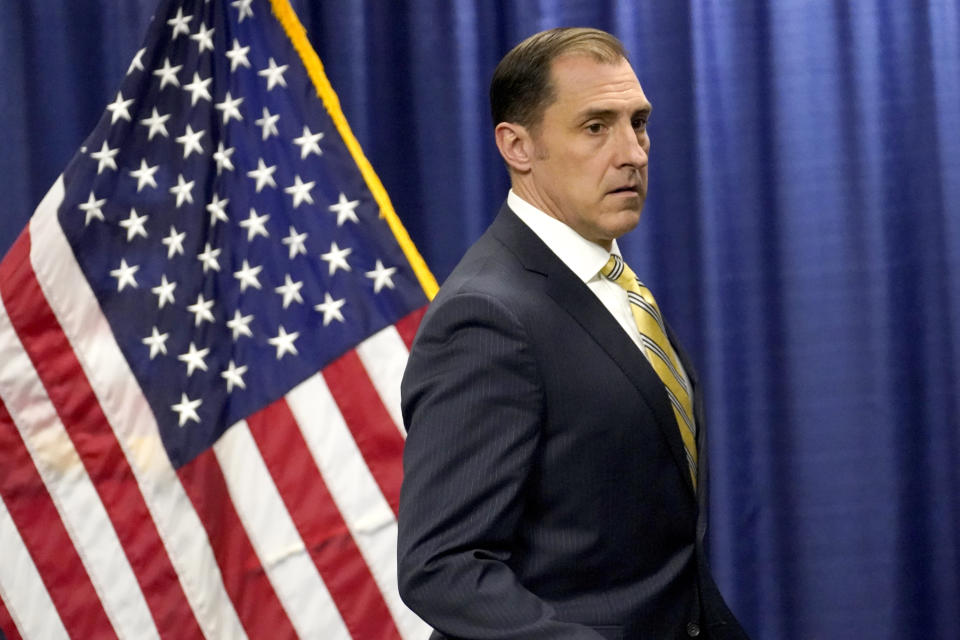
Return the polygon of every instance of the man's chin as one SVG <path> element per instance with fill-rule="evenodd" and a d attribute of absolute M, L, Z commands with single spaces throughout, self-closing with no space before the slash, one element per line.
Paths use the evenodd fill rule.
<path fill-rule="evenodd" d="M 642 202 L 638 197 L 638 204 L 636 208 L 623 208 L 618 210 L 608 217 L 605 231 L 605 235 L 612 239 L 616 239 L 632 231 L 638 224 L 640 219 L 642 207 Z"/>
<path fill-rule="evenodd" d="M 644 204 L 644 198 L 638 195 L 625 196 L 617 204 L 613 217 L 619 223 L 628 224 L 631 230 L 639 221 Z"/>

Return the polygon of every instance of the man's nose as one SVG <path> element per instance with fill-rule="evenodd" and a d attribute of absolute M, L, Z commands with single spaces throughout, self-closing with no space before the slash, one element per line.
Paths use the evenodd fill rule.
<path fill-rule="evenodd" d="M 645 147 L 645 142 L 648 140 L 646 131 L 639 132 L 629 123 L 619 129 L 617 136 L 617 142 L 618 164 L 632 166 L 638 169 L 645 167 L 648 162 L 648 152 Z"/>

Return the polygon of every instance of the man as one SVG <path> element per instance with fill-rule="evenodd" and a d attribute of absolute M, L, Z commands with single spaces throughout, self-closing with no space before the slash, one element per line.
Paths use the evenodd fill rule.
<path fill-rule="evenodd" d="M 620 260 L 616 239 L 637 226 L 646 195 L 650 141 L 646 127 L 651 108 L 618 39 L 593 29 L 558 29 L 533 35 L 508 53 L 495 70 L 490 92 L 496 143 L 511 175 L 512 188 L 498 217 L 448 278 L 425 316 L 411 352 L 402 387 L 403 413 L 408 432 L 399 519 L 399 581 L 403 600 L 437 630 L 433 638 L 559 640 L 705 638 L 746 638 L 711 579 L 703 546 L 706 511 L 706 452 L 700 394 L 691 366 L 662 323 L 655 302 Z"/>

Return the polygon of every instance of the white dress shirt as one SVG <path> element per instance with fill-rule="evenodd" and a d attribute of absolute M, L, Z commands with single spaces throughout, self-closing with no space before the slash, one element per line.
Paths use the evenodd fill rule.
<path fill-rule="evenodd" d="M 642 343 L 626 292 L 620 285 L 602 276 L 600 272 L 607 262 L 611 254 L 621 255 L 615 239 L 610 251 L 595 243 L 586 239 L 569 226 L 525 201 L 511 189 L 508 194 L 507 205 L 595 295 L 642 352 Z M 680 373 L 690 387 L 683 365 L 678 362 Z"/>
<path fill-rule="evenodd" d="M 625 290 L 616 283 L 602 276 L 601 271 L 612 253 L 621 255 L 615 239 L 612 244 L 612 248 L 609 252 L 601 246 L 584 238 L 568 225 L 542 211 L 524 200 L 511 189 L 508 194 L 507 204 L 514 212 L 580 280 L 584 282 L 616 320 L 638 347 L 642 349 L 640 337 Z"/>

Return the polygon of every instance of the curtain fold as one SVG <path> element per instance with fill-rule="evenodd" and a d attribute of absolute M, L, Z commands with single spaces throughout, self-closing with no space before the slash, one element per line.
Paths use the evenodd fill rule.
<path fill-rule="evenodd" d="M 366 1 L 293 1 L 342 101 L 345 113 L 414 240 L 440 281 L 489 222 L 507 193 L 508 179 L 494 147 L 486 91 L 495 63 L 515 42 L 539 29 L 575 25 L 598 26 L 622 37 L 653 108 L 649 199 L 639 228 L 620 243 L 635 270 L 654 290 L 666 316 L 698 363 L 707 398 L 712 476 L 711 553 L 721 588 L 747 629 L 757 638 L 951 638 L 960 624 L 960 399 L 960 3 L 952 0 L 834 2 L 690 0 L 686 3 L 628 0 Z M 0 175 L 4 176 L 5 207 L 0 222 L 0 252 L 9 247 L 42 196 L 113 98 L 155 7 L 153 0 L 35 0 L 0 5 Z"/>

